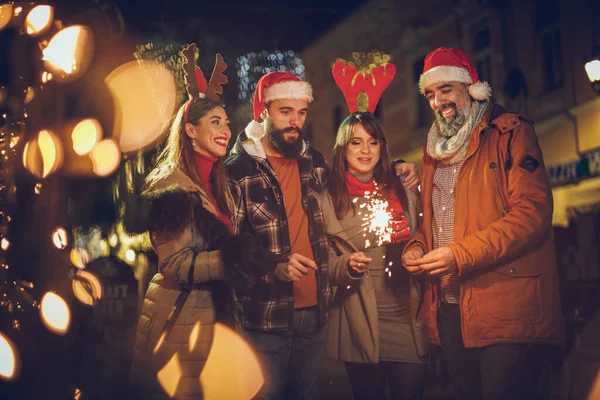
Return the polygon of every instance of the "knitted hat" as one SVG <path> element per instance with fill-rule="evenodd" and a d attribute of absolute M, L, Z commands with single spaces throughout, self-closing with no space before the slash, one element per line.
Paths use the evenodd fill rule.
<path fill-rule="evenodd" d="M 488 100 L 491 96 L 491 88 L 488 83 L 479 81 L 478 75 L 474 65 L 466 53 L 459 49 L 440 47 L 432 52 L 425 58 L 423 72 L 419 80 L 419 89 L 421 94 L 424 94 L 424 89 L 435 83 L 456 81 L 461 82 L 467 85 L 471 97 L 476 100 Z"/>
<path fill-rule="evenodd" d="M 288 73 L 280 72 L 271 72 L 261 77 L 257 83 L 253 99 L 253 119 L 247 126 L 245 130 L 247 136 L 255 141 L 260 140 L 265 134 L 262 124 L 258 122 L 267 104 L 272 101 L 283 99 L 303 99 L 310 103 L 313 99 L 311 85 Z"/>

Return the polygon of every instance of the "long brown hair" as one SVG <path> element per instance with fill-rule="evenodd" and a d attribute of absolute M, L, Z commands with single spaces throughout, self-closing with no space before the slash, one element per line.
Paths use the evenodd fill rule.
<path fill-rule="evenodd" d="M 161 152 L 157 158 L 155 167 L 146 179 L 146 187 L 170 174 L 175 169 L 179 169 L 187 175 L 195 183 L 206 190 L 197 171 L 192 140 L 185 132 L 184 125 L 184 111 L 189 102 L 185 102 L 180 108 L 172 121 L 168 136 Z M 222 157 L 213 166 L 210 177 L 217 206 L 225 215 L 232 216 L 228 204 L 230 194 Z M 221 103 L 205 98 L 199 98 L 191 106 L 187 121 L 196 126 L 200 123 L 200 119 L 209 113 L 217 107 L 224 107 Z"/>
<path fill-rule="evenodd" d="M 345 154 L 356 126 L 361 125 L 373 138 L 377 139 L 380 145 L 380 157 L 373 171 L 373 176 L 378 183 L 384 186 L 384 196 L 388 194 L 390 189 L 394 189 L 402 204 L 406 204 L 406 194 L 397 177 L 392 171 L 386 136 L 379 120 L 369 112 L 355 112 L 346 118 L 339 127 L 333 152 L 332 170 L 328 182 L 328 189 L 330 193 L 337 219 L 342 219 L 351 209 L 355 210 L 346 185 L 346 175 L 348 168 Z"/>

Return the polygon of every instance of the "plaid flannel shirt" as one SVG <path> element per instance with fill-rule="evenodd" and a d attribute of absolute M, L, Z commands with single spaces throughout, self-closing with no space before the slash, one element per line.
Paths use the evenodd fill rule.
<path fill-rule="evenodd" d="M 252 233 L 263 246 L 276 254 L 285 255 L 291 253 L 287 216 L 282 192 L 278 181 L 260 143 L 247 138 L 244 131 L 238 137 L 236 144 L 225 164 L 233 197 L 235 202 L 233 220 L 236 225 L 236 231 Z M 319 323 L 324 324 L 327 320 L 331 302 L 331 291 L 328 272 L 328 250 L 321 201 L 321 194 L 327 178 L 328 167 L 323 156 L 306 144 L 303 153 L 298 161 L 301 183 L 303 209 L 307 213 L 309 224 L 309 236 L 312 246 L 315 261 L 318 266 L 316 277 L 319 314 Z M 252 287 L 235 290 L 236 313 L 241 324 L 246 329 L 268 332 L 285 332 L 292 326 L 294 305 L 293 286 L 292 282 L 281 282 L 269 274 Z"/>

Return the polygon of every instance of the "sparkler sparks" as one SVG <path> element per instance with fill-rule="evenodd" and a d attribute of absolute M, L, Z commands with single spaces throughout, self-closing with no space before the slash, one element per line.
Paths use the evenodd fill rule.
<path fill-rule="evenodd" d="M 365 210 L 363 221 L 364 233 L 374 233 L 377 241 L 377 246 L 381 246 L 382 244 L 392 242 L 393 226 L 393 217 L 388 208 L 389 204 L 387 200 L 381 199 L 378 195 L 378 187 L 376 181 L 373 193 L 366 192 L 365 195 L 367 202 L 360 205 L 360 208 Z M 371 242 L 367 239 L 365 242 L 365 247 L 367 248 L 371 247 Z"/>

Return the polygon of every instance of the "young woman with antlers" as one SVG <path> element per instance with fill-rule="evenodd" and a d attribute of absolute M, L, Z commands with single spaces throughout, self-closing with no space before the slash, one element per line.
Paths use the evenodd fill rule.
<path fill-rule="evenodd" d="M 201 70 L 195 64 L 195 44 L 184 49 L 187 89 L 191 99 L 182 105 L 173 120 L 164 148 L 158 158 L 155 169 L 147 177 L 144 198 L 149 230 L 158 261 L 159 272 L 153 277 L 146 294 L 137 329 L 131 376 L 133 395 L 145 398 L 164 398 L 166 386 L 160 387 L 158 372 L 177 356 L 181 374 L 178 383 L 168 382 L 170 398 L 202 398 L 202 388 L 199 379 L 212 344 L 215 323 L 219 321 L 229 323 L 233 320 L 229 286 L 248 285 L 275 267 L 277 261 L 271 253 L 255 245 L 250 235 L 235 235 L 232 231 L 232 201 L 222 163 L 231 135 L 227 114 L 218 97 L 222 90 L 221 84 L 227 83 L 227 78 L 222 74 L 226 67 L 219 53 L 210 84 L 206 83 Z"/>

